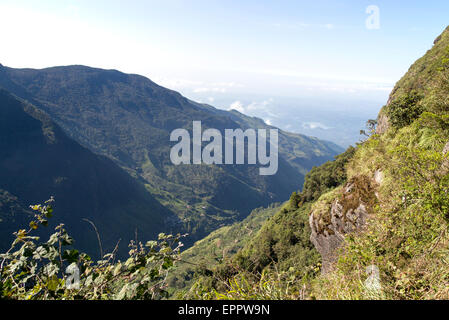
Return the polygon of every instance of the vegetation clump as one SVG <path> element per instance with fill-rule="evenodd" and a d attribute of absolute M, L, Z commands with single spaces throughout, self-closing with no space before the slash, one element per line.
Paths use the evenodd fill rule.
<path fill-rule="evenodd" d="M 288 202 L 278 210 L 275 215 L 267 219 L 258 232 L 234 255 L 225 259 L 218 265 L 210 270 L 199 272 L 195 283 L 183 297 L 201 299 L 304 299 L 309 298 L 311 281 L 319 274 L 321 266 L 320 257 L 310 240 L 309 214 L 311 210 L 312 203 L 323 194 L 346 182 L 347 177 L 345 168 L 355 153 L 356 148 L 350 147 L 347 151 L 340 155 L 332 162 L 328 162 L 319 167 L 314 167 L 306 176 L 302 192 L 293 192 Z"/>
<path fill-rule="evenodd" d="M 116 261 L 116 250 L 103 256 L 101 260 L 94 262 L 88 255 L 73 248 L 74 240 L 66 231 L 63 224 L 58 225 L 53 233 L 46 242 L 40 242 L 40 238 L 32 234 L 34 230 L 46 226 L 53 213 L 52 204 L 54 200 L 50 199 L 43 205 L 35 205 L 30 207 L 34 212 L 34 218 L 29 224 L 29 230 L 21 229 L 15 233 L 15 239 L 7 253 L 0 254 L 0 299 L 32 300 L 103 299 L 159 299 L 167 296 L 166 285 L 166 279 L 168 272 L 173 266 L 177 259 L 182 245 L 179 241 L 180 236 L 160 234 L 158 241 L 148 241 L 145 245 L 139 242 L 131 241 L 130 245 L 129 258 L 125 261 Z"/>
<path fill-rule="evenodd" d="M 350 146 L 345 152 L 335 157 L 335 161 L 329 161 L 319 167 L 315 167 L 306 175 L 304 185 L 301 193 L 299 197 L 299 203 L 311 202 L 317 200 L 321 195 L 346 182 L 347 177 L 346 172 L 346 165 L 355 154 L 356 148 Z"/>
<path fill-rule="evenodd" d="M 422 98 L 416 91 L 411 91 L 410 93 L 402 95 L 398 97 L 392 102 L 387 106 L 386 111 L 388 115 L 390 121 L 393 126 L 397 128 L 401 128 L 409 125 L 421 115 L 424 109 L 420 102 Z"/>

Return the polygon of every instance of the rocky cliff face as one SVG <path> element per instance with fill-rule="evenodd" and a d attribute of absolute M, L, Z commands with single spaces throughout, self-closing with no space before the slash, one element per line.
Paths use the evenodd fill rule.
<path fill-rule="evenodd" d="M 449 26 L 434 42 L 433 48 L 413 64 L 405 75 L 397 83 L 392 91 L 386 104 L 380 111 L 377 119 L 376 134 L 381 135 L 391 130 L 398 130 L 403 127 L 411 124 L 425 111 L 437 114 L 446 114 L 449 106 L 447 96 L 449 85 L 447 72 L 449 68 Z M 322 256 L 322 272 L 327 273 L 330 269 L 337 256 L 337 249 L 341 246 L 346 234 L 361 231 L 368 220 L 379 197 L 378 188 L 382 182 L 383 174 L 378 170 L 370 177 L 361 175 L 354 177 L 344 185 L 321 197 L 313 206 L 309 219 L 311 230 L 311 241 Z M 449 157 L 443 163 L 442 170 L 449 170 Z M 449 143 L 444 147 L 443 155 L 449 152 Z M 385 146 L 390 143 L 387 139 Z"/>
<path fill-rule="evenodd" d="M 380 184 L 382 180 L 382 172 L 378 170 L 373 177 L 369 177 L 362 175 L 353 178 L 342 187 L 334 191 L 318 201 L 313 207 L 309 219 L 311 230 L 310 240 L 322 257 L 322 273 L 328 273 L 332 267 L 332 263 L 337 259 L 337 250 L 342 243 L 346 234 L 362 230 L 368 219 L 377 200 L 377 188 Z"/>
<path fill-rule="evenodd" d="M 448 174 L 449 172 L 449 141 L 444 147 L 442 153 L 442 155 L 446 158 L 444 158 L 442 166 L 443 174 Z"/>
<path fill-rule="evenodd" d="M 444 156 L 445 155 L 449 152 L 449 141 L 445 146 L 442 152 Z"/>
<path fill-rule="evenodd" d="M 377 120 L 376 133 L 377 134 L 382 134 L 386 132 L 390 126 L 388 117 L 386 114 L 382 113 L 380 113 Z"/>

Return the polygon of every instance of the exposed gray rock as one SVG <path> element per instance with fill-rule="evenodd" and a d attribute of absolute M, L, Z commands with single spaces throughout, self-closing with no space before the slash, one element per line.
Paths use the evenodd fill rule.
<path fill-rule="evenodd" d="M 389 121 L 389 119 L 387 115 L 383 113 L 381 113 L 377 119 L 376 134 L 382 134 L 386 132 L 390 126 Z"/>
<path fill-rule="evenodd" d="M 339 233 L 331 234 L 326 230 L 322 233 L 317 233 L 319 228 L 316 221 L 311 214 L 309 218 L 309 223 L 311 227 L 312 231 L 310 239 L 313 244 L 322 257 L 322 272 L 327 273 L 335 259 L 334 251 L 340 246 L 344 238 L 344 235 Z"/>
<path fill-rule="evenodd" d="M 448 142 L 443 149 L 442 154 L 445 155 L 449 152 L 449 142 Z"/>
<path fill-rule="evenodd" d="M 342 188 L 343 192 L 340 196 L 332 201 L 328 210 L 324 209 L 316 209 L 309 215 L 309 223 L 311 230 L 310 240 L 322 257 L 322 272 L 325 273 L 329 272 L 333 263 L 337 258 L 336 249 L 341 246 L 344 239 L 345 234 L 361 230 L 366 223 L 369 216 L 369 211 L 363 199 L 360 199 L 360 194 L 357 189 L 357 185 L 353 182 L 349 182 Z M 377 185 L 382 181 L 382 175 L 379 169 L 376 176 Z M 375 192 L 370 183 L 368 186 L 373 194 Z M 371 201 L 369 199 L 364 200 Z"/>
<path fill-rule="evenodd" d="M 376 170 L 373 177 L 375 182 L 380 186 L 382 183 L 384 178 L 383 173 L 379 168 L 378 170 Z M 377 199 L 379 199 L 379 192 L 376 190 L 374 193 Z"/>
<path fill-rule="evenodd" d="M 442 174 L 447 174 L 449 170 L 449 157 L 447 157 L 443 160 L 442 167 Z M 448 142 L 443 149 L 442 153 L 444 157 L 445 156 L 449 153 L 449 142 Z"/>
<path fill-rule="evenodd" d="M 383 180 L 383 172 L 379 169 L 375 171 L 374 176 L 374 180 L 378 185 L 382 185 L 381 184 Z"/>
<path fill-rule="evenodd" d="M 331 221 L 324 229 L 319 225 L 319 221 L 315 218 L 313 212 L 309 218 L 309 222 L 311 229 L 311 234 L 310 239 L 313 244 L 322 257 L 322 272 L 327 273 L 330 269 L 332 264 L 337 257 L 335 251 L 341 244 L 344 239 L 345 234 L 359 230 L 365 225 L 368 215 L 367 209 L 363 203 L 360 203 L 356 209 L 350 209 L 345 213 L 343 210 L 343 206 L 340 204 L 338 198 L 332 202 L 330 213 Z"/>

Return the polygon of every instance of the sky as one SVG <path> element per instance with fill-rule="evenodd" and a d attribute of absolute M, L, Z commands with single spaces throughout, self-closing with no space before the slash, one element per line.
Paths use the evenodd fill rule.
<path fill-rule="evenodd" d="M 363 126 L 363 121 L 376 116 L 378 111 L 386 101 L 392 88 L 413 62 L 431 48 L 433 41 L 449 23 L 449 0 L 388 0 L 382 1 L 347 0 L 281 1 L 226 0 L 103 1 L 66 0 L 40 1 L 0 0 L 0 63 L 7 66 L 41 68 L 59 65 L 81 64 L 143 75 L 164 86 L 180 92 L 192 100 L 207 103 L 222 109 L 236 109 L 249 115 L 261 117 L 268 123 L 290 131 L 305 133 L 334 141 L 345 146 L 357 139 L 354 132 L 359 131 L 359 127 L 350 132 L 346 129 L 352 125 Z M 378 24 L 373 28 L 367 28 L 367 18 L 372 18 L 373 11 L 367 12 L 369 5 L 378 8 Z"/>

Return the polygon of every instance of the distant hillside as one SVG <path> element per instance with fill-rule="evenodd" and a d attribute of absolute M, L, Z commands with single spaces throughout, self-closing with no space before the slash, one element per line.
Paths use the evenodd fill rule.
<path fill-rule="evenodd" d="M 331 158 L 342 150 L 335 144 L 296 134 L 280 132 L 279 172 L 272 176 L 260 176 L 256 165 L 186 165 L 174 166 L 170 161 L 169 153 L 171 145 L 168 134 L 175 128 L 185 128 L 191 130 L 193 120 L 202 120 L 203 128 L 230 129 L 239 128 L 268 127 L 259 119 L 247 117 L 236 112 L 221 111 L 209 106 L 190 101 L 178 93 L 159 86 L 145 77 L 126 74 L 113 70 L 104 70 L 80 66 L 57 67 L 39 70 L 27 69 L 14 69 L 0 66 L 0 85 L 44 111 L 72 138 L 95 153 L 108 157 L 134 177 L 142 181 L 146 187 L 161 204 L 178 215 L 179 220 L 173 218 L 171 226 L 190 233 L 189 244 L 219 227 L 243 219 L 253 208 L 288 199 L 291 192 L 302 185 L 305 172 Z"/>
<path fill-rule="evenodd" d="M 11 233 L 27 226 L 29 222 L 29 205 L 42 202 L 52 196 L 56 199 L 57 214 L 51 221 L 48 232 L 52 231 L 58 223 L 63 222 L 76 238 L 78 246 L 94 256 L 99 256 L 99 247 L 95 233 L 91 226 L 81 219 L 86 218 L 95 223 L 101 236 L 105 252 L 112 249 L 121 238 L 120 254 L 128 251 L 127 245 L 130 239 L 135 239 L 136 231 L 139 239 L 147 240 L 156 237 L 159 231 L 170 228 L 165 222 L 171 217 L 177 217 L 154 199 L 141 183 L 137 181 L 108 158 L 94 154 L 67 136 L 46 114 L 29 103 L 20 101 L 4 90 L 0 90 L 0 245 L 2 253 L 7 248 L 13 238 Z"/>
<path fill-rule="evenodd" d="M 182 252 L 180 260 L 170 275 L 167 282 L 172 292 L 173 298 L 177 298 L 180 293 L 189 289 L 200 274 L 217 266 L 227 258 L 234 255 L 256 236 L 258 231 L 267 219 L 274 215 L 280 209 L 281 204 L 276 203 L 264 208 L 258 208 L 253 210 L 250 215 L 242 221 L 235 223 L 231 225 L 222 227 L 214 231 L 206 237 L 198 241 L 190 248 Z"/>

